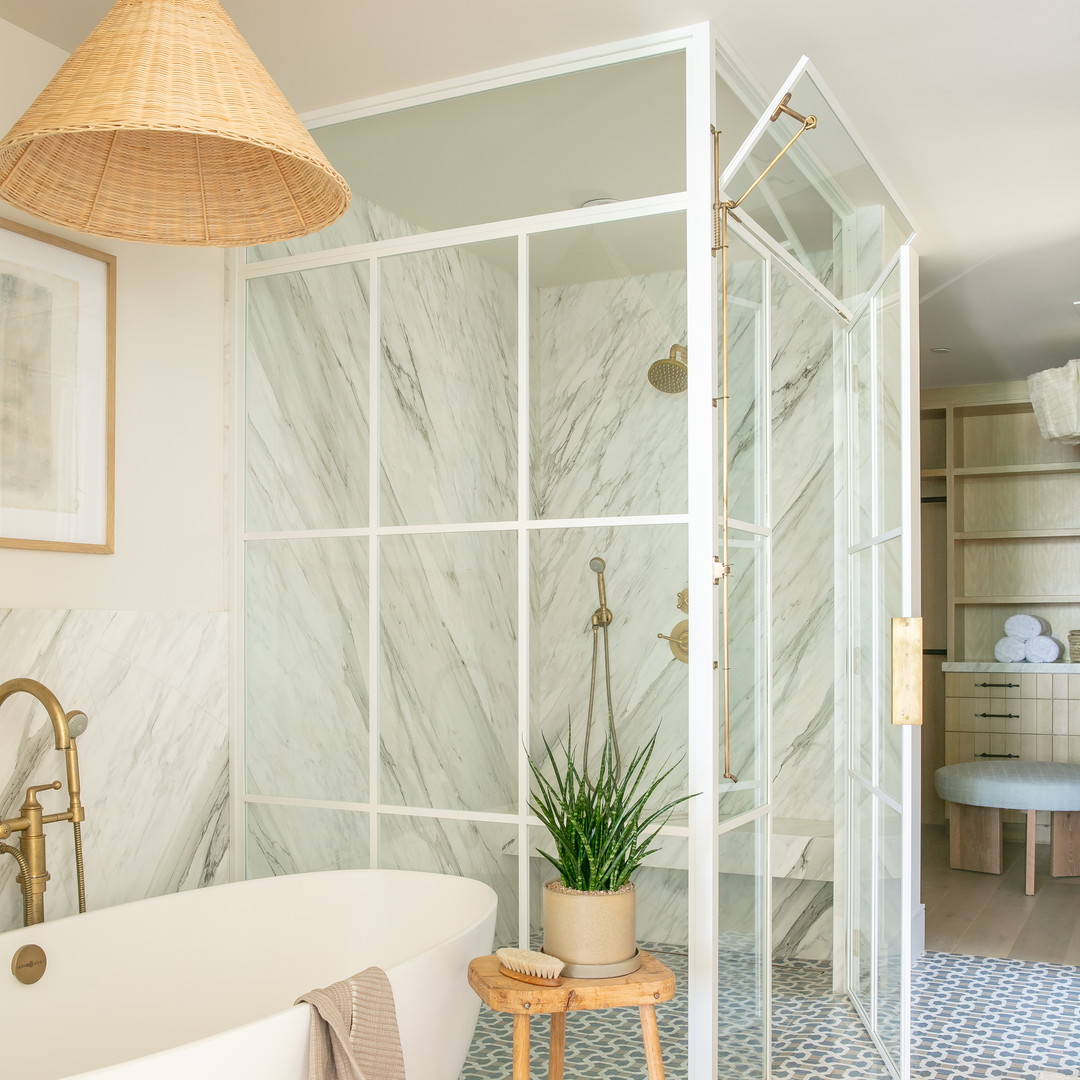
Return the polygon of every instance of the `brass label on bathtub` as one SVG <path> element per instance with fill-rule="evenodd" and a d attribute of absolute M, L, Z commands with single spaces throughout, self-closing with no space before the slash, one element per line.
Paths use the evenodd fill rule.
<path fill-rule="evenodd" d="M 11 968 L 13 974 L 20 983 L 27 984 L 32 984 L 37 982 L 45 972 L 47 961 L 46 954 L 40 946 L 33 944 L 23 946 L 16 951 L 12 959 Z"/>

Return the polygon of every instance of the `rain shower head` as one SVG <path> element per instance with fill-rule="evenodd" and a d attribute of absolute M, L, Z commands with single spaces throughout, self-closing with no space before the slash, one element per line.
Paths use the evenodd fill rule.
<path fill-rule="evenodd" d="M 686 391 L 688 383 L 687 348 L 677 344 L 671 347 L 669 356 L 656 361 L 648 368 L 648 379 L 651 385 L 662 393 L 671 394 L 678 394 Z"/>

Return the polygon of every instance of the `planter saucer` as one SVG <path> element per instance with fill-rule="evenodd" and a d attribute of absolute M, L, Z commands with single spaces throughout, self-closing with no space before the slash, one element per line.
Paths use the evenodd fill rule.
<path fill-rule="evenodd" d="M 634 954 L 629 958 L 625 960 L 607 964 L 592 965 L 580 964 L 566 964 L 561 973 L 562 977 L 589 979 L 598 979 L 615 977 L 631 973 L 639 968 L 642 963 L 641 951 L 636 948 Z"/>

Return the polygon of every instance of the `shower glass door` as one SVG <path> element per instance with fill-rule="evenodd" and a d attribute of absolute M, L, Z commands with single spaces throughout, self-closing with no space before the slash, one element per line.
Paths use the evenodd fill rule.
<path fill-rule="evenodd" d="M 912 585 L 911 421 L 914 401 L 910 376 L 910 316 L 913 279 L 909 260 L 903 251 L 870 295 L 847 335 L 847 420 L 849 451 L 847 578 L 849 587 L 848 722 L 847 986 L 850 997 L 894 1075 L 908 1077 L 910 1066 L 910 972 L 912 960 L 913 882 L 916 825 L 913 768 L 917 758 L 917 729 L 892 723 L 892 619 L 917 614 Z"/>
<path fill-rule="evenodd" d="M 738 200 L 737 219 L 771 254 L 774 315 L 768 333 L 773 384 L 772 459 L 767 485 L 774 624 L 771 645 L 774 686 L 770 702 L 773 850 L 778 854 L 793 844 L 812 857 L 815 841 L 804 839 L 811 824 L 833 832 L 828 874 L 836 897 L 831 927 L 818 925 L 818 933 L 832 937 L 833 989 L 847 992 L 890 1071 L 904 1080 L 909 1076 L 910 978 L 913 904 L 915 732 L 891 725 L 891 618 L 918 615 L 913 589 L 911 432 L 916 381 L 912 361 L 914 276 L 910 221 L 874 168 L 809 61 L 803 58 L 759 118 L 721 177 L 722 198 Z M 821 587 L 814 600 L 829 625 L 801 627 L 799 641 L 816 644 L 838 632 L 829 672 L 828 698 L 799 690 L 803 709 L 832 717 L 831 742 L 799 727 L 798 715 L 785 707 L 785 685 L 830 662 L 824 655 L 785 651 L 784 626 L 812 607 L 803 595 L 816 581 Z M 813 883 L 773 865 L 773 890 L 785 903 L 773 905 L 776 965 L 808 946 L 787 930 L 785 906 L 799 908 Z M 809 315 L 790 321 L 812 295 L 835 314 L 832 344 L 827 326 L 797 350 L 802 361 L 784 368 L 791 344 L 805 337 Z M 828 802 L 810 809 L 816 789 L 790 807 L 802 780 L 784 770 L 794 757 L 821 778 L 833 777 Z M 785 574 L 784 525 L 801 513 L 804 560 L 797 573 Z M 817 423 L 798 427 L 798 409 L 815 393 Z M 807 512 L 822 482 L 829 500 L 817 513 Z M 786 455 L 779 448 L 786 429 L 802 436 Z M 813 755 L 824 747 L 831 752 L 815 771 Z M 820 468 L 799 475 L 820 451 Z M 831 495 L 842 487 L 847 494 L 834 508 Z M 815 570 L 812 558 L 824 550 L 824 564 Z M 831 527 L 812 534 L 828 515 Z"/>

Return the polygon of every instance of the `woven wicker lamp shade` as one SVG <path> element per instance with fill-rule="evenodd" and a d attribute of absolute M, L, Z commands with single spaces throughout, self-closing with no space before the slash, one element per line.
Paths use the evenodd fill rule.
<path fill-rule="evenodd" d="M 328 225 L 345 211 L 350 201 L 349 187 L 327 160 L 217 0 L 119 0 L 0 143 L 0 197 L 40 218 L 95 235 L 162 244 L 228 247 L 265 243 L 311 233 Z"/>

